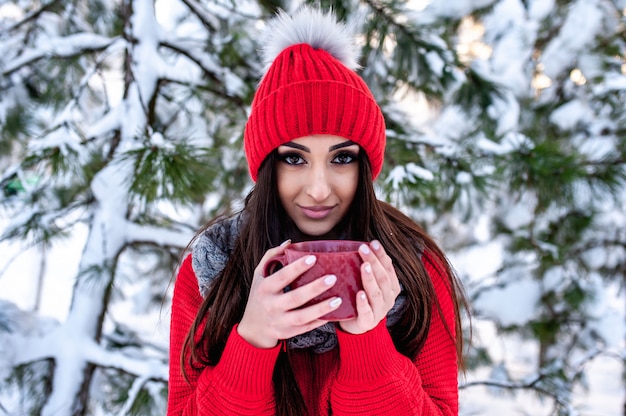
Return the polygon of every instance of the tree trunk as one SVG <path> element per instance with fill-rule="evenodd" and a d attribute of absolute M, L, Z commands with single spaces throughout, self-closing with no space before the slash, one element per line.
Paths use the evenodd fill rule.
<path fill-rule="evenodd" d="M 67 319 L 61 326 L 59 342 L 64 344 L 57 346 L 56 365 L 53 380 L 53 390 L 42 412 L 43 416 L 75 415 L 86 415 L 88 408 L 89 390 L 95 367 L 88 362 L 82 350 L 93 343 L 99 343 L 104 319 L 108 304 L 115 274 L 116 259 L 124 246 L 125 215 L 127 208 L 126 200 L 118 195 L 115 190 L 123 189 L 126 174 L 118 165 L 114 166 L 109 165 L 97 174 L 92 183 L 92 191 L 95 198 L 93 214 L 89 233 L 83 252 L 79 269 L 79 274 L 74 285 L 72 301 Z"/>

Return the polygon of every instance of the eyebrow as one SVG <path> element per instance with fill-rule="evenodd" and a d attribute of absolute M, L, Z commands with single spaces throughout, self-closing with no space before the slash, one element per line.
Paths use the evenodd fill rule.
<path fill-rule="evenodd" d="M 342 148 L 351 146 L 355 144 L 357 144 L 356 143 L 350 140 L 349 140 L 329 147 L 329 152 L 332 151 Z M 304 151 L 310 153 L 310 149 L 307 147 L 297 143 L 292 142 L 288 142 L 281 145 L 293 148 Z"/>

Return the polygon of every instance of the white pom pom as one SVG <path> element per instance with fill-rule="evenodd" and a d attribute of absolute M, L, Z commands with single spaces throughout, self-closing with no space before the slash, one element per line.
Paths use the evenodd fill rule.
<path fill-rule="evenodd" d="M 304 7 L 291 16 L 282 11 L 268 23 L 266 30 L 266 36 L 262 43 L 261 52 L 265 73 L 277 56 L 286 48 L 293 45 L 305 43 L 310 45 L 314 48 L 325 50 L 349 68 L 355 70 L 359 68 L 358 60 L 360 49 L 356 43 L 352 31 L 346 25 L 338 21 L 332 12 L 324 13 L 320 10 L 309 7 Z"/>

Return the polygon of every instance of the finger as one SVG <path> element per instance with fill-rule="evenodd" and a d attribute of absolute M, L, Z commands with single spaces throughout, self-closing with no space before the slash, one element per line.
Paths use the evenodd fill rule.
<path fill-rule="evenodd" d="M 268 249 L 262 257 L 254 271 L 253 281 L 265 277 L 264 269 L 267 263 L 270 259 L 276 256 L 283 254 L 286 248 L 291 242 L 291 240 L 286 240 L 278 246 Z"/>
<path fill-rule="evenodd" d="M 363 262 L 368 262 L 373 265 L 373 267 L 383 270 L 386 270 L 381 260 L 377 254 L 373 252 L 371 245 L 363 243 L 359 248 L 359 253 Z"/>
<path fill-rule="evenodd" d="M 374 240 L 370 245 L 363 244 L 359 249 L 359 251 L 364 263 L 369 263 L 373 274 L 377 281 L 379 286 L 384 294 L 392 293 L 395 298 L 399 292 L 399 283 L 395 282 L 397 279 L 391 260 L 386 254 L 378 241 Z M 396 291 L 395 286 L 398 286 L 398 291 Z M 385 267 L 385 262 L 389 266 Z"/>
<path fill-rule="evenodd" d="M 284 300 L 286 306 L 288 310 L 295 309 L 305 304 L 314 298 L 322 294 L 336 284 L 337 276 L 332 274 L 323 276 L 311 282 L 285 293 L 281 296 Z"/>
<path fill-rule="evenodd" d="M 376 255 L 383 267 L 387 271 L 390 281 L 391 287 L 395 296 L 397 296 L 401 291 L 400 285 L 393 262 L 390 256 L 389 257 L 381 243 L 377 240 L 373 240 L 370 244 L 370 246 Z"/>
<path fill-rule="evenodd" d="M 268 249 L 260 260 L 258 269 L 263 270 L 263 269 L 264 268 L 259 266 L 264 266 L 265 263 L 271 258 L 278 255 L 283 254 L 288 245 L 292 243 L 290 239 L 286 240 L 278 246 Z"/>
<path fill-rule="evenodd" d="M 378 241 L 374 240 L 370 245 L 364 244 L 360 246 L 359 251 L 363 260 L 371 263 L 375 269 L 379 268 L 386 271 L 386 272 L 390 272 L 394 270 L 391 258 L 387 255 L 382 247 Z"/>
<path fill-rule="evenodd" d="M 374 319 L 374 311 L 369 301 L 365 291 L 359 291 L 356 295 L 356 304 L 357 316 L 360 321 Z"/>
<path fill-rule="evenodd" d="M 383 291 L 381 287 L 372 270 L 371 263 L 366 262 L 361 265 L 361 272 L 363 287 L 370 305 L 374 310 L 380 304 L 384 303 L 384 296 Z"/>
<path fill-rule="evenodd" d="M 391 258 L 387 254 L 385 250 L 378 240 L 374 240 L 370 243 L 370 247 L 377 258 L 385 269 L 389 272 L 394 271 L 393 263 Z"/>
<path fill-rule="evenodd" d="M 279 270 L 265 278 L 267 282 L 267 287 L 277 291 L 281 291 L 298 277 L 311 268 L 315 263 L 317 259 L 314 255 L 307 255 L 283 267 Z"/>
<path fill-rule="evenodd" d="M 289 318 L 292 324 L 301 327 L 308 326 L 316 322 L 328 322 L 319 318 L 338 308 L 339 308 L 342 303 L 342 299 L 339 297 L 333 297 L 333 298 L 321 301 L 305 308 L 293 310 L 288 312 Z"/>

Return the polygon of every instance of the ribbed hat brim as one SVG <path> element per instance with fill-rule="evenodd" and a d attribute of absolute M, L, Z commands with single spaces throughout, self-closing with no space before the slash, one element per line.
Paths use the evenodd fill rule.
<path fill-rule="evenodd" d="M 255 106 L 246 125 L 244 140 L 245 151 L 249 160 L 263 160 L 270 151 L 285 143 L 300 137 L 322 134 L 336 135 L 353 141 L 364 147 L 372 165 L 372 173 L 375 178 L 380 173 L 385 143 L 385 127 L 381 110 L 371 96 L 345 83 L 325 80 L 317 80 L 294 83 L 278 88 Z M 250 165 L 251 178 L 256 181 L 258 166 Z"/>

